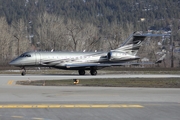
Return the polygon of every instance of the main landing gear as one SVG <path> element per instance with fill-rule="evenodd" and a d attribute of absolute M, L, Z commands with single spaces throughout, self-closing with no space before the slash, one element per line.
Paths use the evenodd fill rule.
<path fill-rule="evenodd" d="M 26 71 L 25 67 L 22 67 L 21 72 L 22 77 L 23 76 L 26 75 Z"/>
<path fill-rule="evenodd" d="M 90 70 L 90 74 L 93 75 L 97 75 L 97 70 L 96 69 L 92 67 Z M 78 70 L 80 76 L 81 75 L 85 75 L 85 70 Z"/>
<path fill-rule="evenodd" d="M 93 75 L 97 75 L 97 67 L 90 67 L 90 74 Z"/>
<path fill-rule="evenodd" d="M 80 76 L 81 75 L 85 75 L 85 70 L 78 70 Z"/>
<path fill-rule="evenodd" d="M 93 69 L 91 71 L 90 69 L 90 74 L 93 75 L 97 75 L 97 70 Z"/>

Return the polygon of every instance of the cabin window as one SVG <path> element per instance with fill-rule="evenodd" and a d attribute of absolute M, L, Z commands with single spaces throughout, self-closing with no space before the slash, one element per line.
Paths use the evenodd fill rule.
<path fill-rule="evenodd" d="M 24 54 L 19 57 L 30 57 L 32 56 L 28 54 Z"/>
<path fill-rule="evenodd" d="M 31 57 L 31 55 L 27 54 L 26 57 Z"/>

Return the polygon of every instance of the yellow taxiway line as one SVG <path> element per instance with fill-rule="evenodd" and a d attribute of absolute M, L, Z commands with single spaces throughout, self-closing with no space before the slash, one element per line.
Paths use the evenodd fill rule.
<path fill-rule="evenodd" d="M 12 85 L 14 81 L 13 80 L 9 80 L 7 84 L 10 85 Z"/>
<path fill-rule="evenodd" d="M 13 118 L 23 118 L 23 116 L 10 116 Z"/>
<path fill-rule="evenodd" d="M 141 108 L 145 107 L 141 105 L 125 104 L 3 104 L 5 105 L 0 105 L 0 109 L 9 108 Z"/>

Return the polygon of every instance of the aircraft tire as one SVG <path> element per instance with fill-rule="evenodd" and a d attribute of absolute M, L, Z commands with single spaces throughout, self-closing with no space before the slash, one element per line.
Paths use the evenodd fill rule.
<path fill-rule="evenodd" d="M 78 70 L 80 76 L 81 75 L 85 75 L 85 70 Z"/>
<path fill-rule="evenodd" d="M 23 76 L 27 75 L 26 74 L 26 72 L 24 71 L 20 74 Z"/>
<path fill-rule="evenodd" d="M 97 75 L 97 71 L 95 70 L 90 70 L 91 75 Z"/>

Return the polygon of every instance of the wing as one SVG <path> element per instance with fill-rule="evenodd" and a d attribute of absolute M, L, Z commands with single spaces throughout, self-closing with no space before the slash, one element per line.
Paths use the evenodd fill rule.
<path fill-rule="evenodd" d="M 139 63 L 135 62 L 130 62 L 132 63 L 128 62 L 130 63 L 127 62 L 125 63 L 83 63 L 69 64 L 64 65 L 68 68 L 83 67 L 104 67 L 117 66 L 132 65 L 143 65 L 152 64 L 156 64 L 152 62 Z"/>
<path fill-rule="evenodd" d="M 108 64 L 94 63 L 76 63 L 74 64 L 66 64 L 67 69 L 68 68 L 79 67 L 110 67 L 110 65 Z"/>

